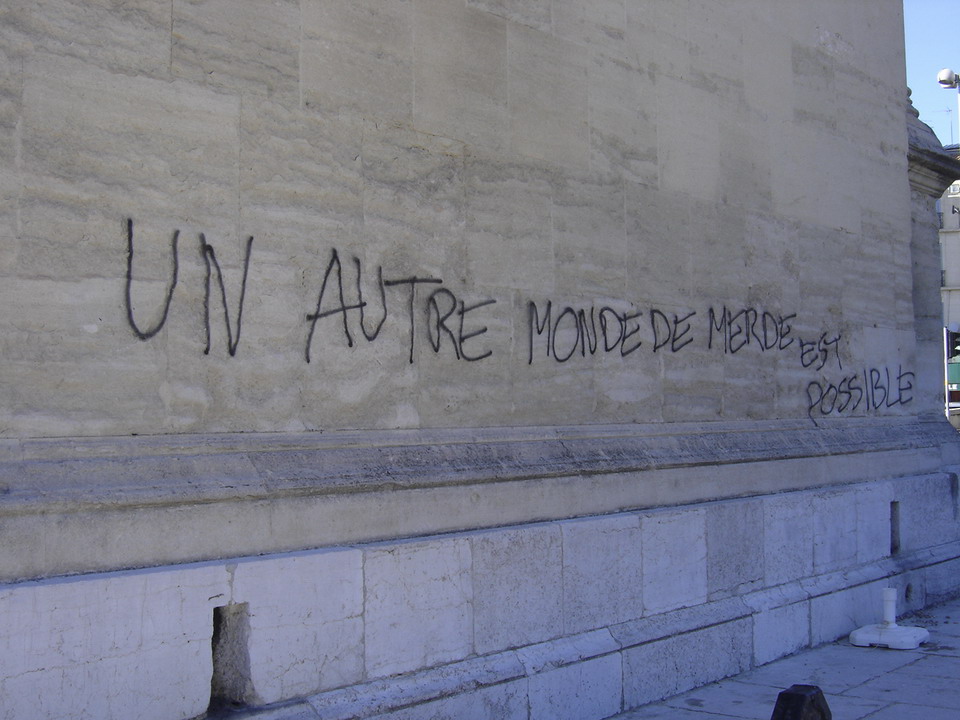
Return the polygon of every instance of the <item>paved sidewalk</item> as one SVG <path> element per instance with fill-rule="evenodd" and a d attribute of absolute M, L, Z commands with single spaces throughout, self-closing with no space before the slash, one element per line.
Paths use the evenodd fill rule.
<path fill-rule="evenodd" d="M 728 679 L 616 716 L 616 720 L 769 720 L 780 691 L 794 684 L 818 685 L 824 693 L 834 720 L 958 720 L 960 716 L 960 601 L 954 601 L 898 620 L 898 624 L 926 627 L 931 633 L 930 640 L 915 651 L 854 647 L 844 640 L 809 650 Z"/>

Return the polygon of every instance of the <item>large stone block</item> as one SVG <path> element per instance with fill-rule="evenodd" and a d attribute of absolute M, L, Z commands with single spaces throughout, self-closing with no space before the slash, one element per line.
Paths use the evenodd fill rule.
<path fill-rule="evenodd" d="M 34 55 L 25 65 L 23 96 L 23 194 L 20 201 L 23 235 L 62 243 L 73 254 L 85 248 L 76 240 L 88 236 L 90 251 L 108 243 L 115 267 L 125 260 L 125 247 L 118 243 L 118 225 L 125 217 L 146 217 L 163 228 L 161 246 L 166 248 L 172 228 L 188 229 L 181 221 L 198 222 L 229 218 L 234 224 L 237 214 L 238 135 L 239 99 L 182 81 L 172 83 L 141 76 L 130 76 L 107 72 L 75 60 Z M 124 274 L 98 264 L 99 270 L 121 280 Z M 86 267 L 85 263 L 73 261 L 74 274 Z"/>
<path fill-rule="evenodd" d="M 588 72 L 588 96 L 590 119 L 590 137 L 591 169 L 615 173 L 627 180 L 656 186 L 658 178 L 657 112 L 655 87 L 648 74 L 638 67 L 624 61 L 621 54 L 596 52 L 592 54 Z M 605 3 L 571 4 L 561 6 L 572 12 L 590 14 Z"/>
<path fill-rule="evenodd" d="M 851 566 L 856 563 L 858 550 L 857 494 L 848 490 L 813 495 L 811 506 L 813 514 L 814 530 L 814 553 L 813 558 L 814 572 L 819 574 Z"/>
<path fill-rule="evenodd" d="M 759 500 L 739 500 L 711 505 L 706 508 L 707 581 L 709 597 L 720 597 L 744 592 L 759 586 L 763 579 L 763 507 Z"/>
<path fill-rule="evenodd" d="M 643 568 L 643 603 L 646 614 L 661 613 L 672 609 L 700 604 L 707 599 L 707 577 L 706 512 L 700 509 L 645 514 L 641 516 Z"/>
<path fill-rule="evenodd" d="M 563 634 L 562 545 L 560 527 L 552 524 L 476 534 L 470 538 L 473 563 L 473 613 L 476 653 L 483 654 L 511 647 L 517 647 L 558 637 Z"/>
<path fill-rule="evenodd" d="M 529 679 L 529 716 L 531 720 L 600 720 L 616 714 L 621 710 L 622 680 L 621 655 L 611 654 L 538 674 Z"/>
<path fill-rule="evenodd" d="M 184 0 L 173 4 L 171 65 L 173 74 L 196 82 L 251 94 L 258 93 L 283 99 L 292 105 L 299 104 L 300 3 L 295 0 L 283 0 L 266 5 L 253 5 L 238 7 L 227 0 Z"/>
<path fill-rule="evenodd" d="M 746 619 L 721 624 L 705 629 L 649 643 L 625 650 L 623 654 L 624 684 L 624 708 L 631 708 L 658 700 L 743 671 L 750 667 L 752 652 L 752 633 L 750 620 Z"/>
<path fill-rule="evenodd" d="M 934 604 L 955 598 L 960 592 L 957 586 L 957 579 L 960 575 L 960 558 L 929 567 L 925 572 L 926 599 L 929 603 Z"/>
<path fill-rule="evenodd" d="M 507 163 L 494 154 L 473 153 L 465 159 L 464 178 L 466 197 L 465 233 L 467 276 L 477 288 L 520 290 L 533 298 L 550 297 L 556 289 L 554 270 L 555 259 L 551 217 L 556 183 L 561 181 L 560 175 L 531 162 L 517 160 Z"/>
<path fill-rule="evenodd" d="M 769 586 L 809 576 L 813 569 L 813 525 L 811 499 L 807 494 L 797 493 L 764 498 L 764 579 Z"/>
<path fill-rule="evenodd" d="M 882 589 L 889 585 L 888 581 L 881 581 L 858 586 L 810 599 L 810 643 L 814 645 L 835 640 L 859 627 L 880 622 L 882 618 Z"/>
<path fill-rule="evenodd" d="M 587 86 L 587 59 L 579 46 L 518 25 L 509 25 L 507 35 L 509 90 L 508 100 L 511 125 L 511 148 L 513 152 L 541 160 L 584 168 L 590 163 Z"/>
<path fill-rule="evenodd" d="M 504 149 L 509 139 L 507 64 L 507 23 L 500 17 L 456 4 L 434 0 L 415 0 L 414 35 L 416 39 L 413 56 L 414 88 L 413 121 L 418 130 L 458 139 L 468 144 L 499 150 Z"/>
<path fill-rule="evenodd" d="M 657 80 L 658 118 L 657 128 L 660 187 L 664 190 L 686 194 L 710 202 L 716 201 L 719 193 L 719 156 L 721 141 L 717 109 L 719 105 L 716 96 L 703 88 L 673 77 L 664 77 Z M 703 148 L 702 152 L 693 148 Z"/>
<path fill-rule="evenodd" d="M 626 271 L 615 258 L 622 258 L 626 250 L 626 236 L 623 183 L 614 176 L 585 175 L 569 178 L 558 186 L 554 198 L 552 220 L 557 283 L 557 289 L 564 294 L 582 293 L 589 297 L 621 297 L 627 288 Z"/>
<path fill-rule="evenodd" d="M 643 613 L 642 591 L 643 581 L 640 520 L 636 515 L 629 514 L 587 520 L 566 522 L 561 525 L 563 541 L 563 590 L 564 628 L 566 633 L 575 633 L 616 624 L 640 617 Z"/>
<path fill-rule="evenodd" d="M 22 717 L 65 717 L 88 718 L 121 717 L 132 713 L 147 718 L 192 717 L 205 711 L 210 700 L 212 664 L 210 646 L 212 630 L 212 598 L 221 595 L 227 587 L 227 575 L 220 566 L 204 565 L 183 569 L 124 573 L 6 586 L 0 590 L 0 605 L 4 622 L 0 634 L 0 716 L 11 720 Z M 36 633 L 23 633 L 24 628 L 36 628 Z"/>
<path fill-rule="evenodd" d="M 893 495 L 891 483 L 879 483 L 858 488 L 856 492 L 857 532 L 857 558 L 860 563 L 870 562 L 891 555 L 891 502 Z"/>
<path fill-rule="evenodd" d="M 471 544 L 465 537 L 398 544 L 366 550 L 364 558 L 364 634 L 365 668 L 368 677 L 378 677 L 409 671 L 463 658 L 473 652 L 473 630 L 476 613 L 471 603 L 474 593 L 474 585 L 471 575 Z"/>
<path fill-rule="evenodd" d="M 810 612 L 809 603 L 802 602 L 758 612 L 753 619 L 753 659 L 755 664 L 762 665 L 784 656 L 792 654 L 810 645 Z"/>
<path fill-rule="evenodd" d="M 136 0 L 119 8 L 109 0 L 78 1 L 64 0 L 42 7 L 24 0 L 13 0 L 4 7 L 4 36 L 27 50 L 81 59 L 86 63 L 116 70 L 164 77 L 169 67 L 171 39 L 170 34 L 171 4 L 165 0 Z"/>
<path fill-rule="evenodd" d="M 364 675 L 363 608 L 363 553 L 359 550 L 340 550 L 329 552 L 302 553 L 238 563 L 227 568 L 232 574 L 230 603 L 247 603 L 249 622 L 248 650 L 252 685 L 259 700 L 266 704 L 358 682 Z"/>
<path fill-rule="evenodd" d="M 954 479 L 946 473 L 905 479 L 894 485 L 894 499 L 899 505 L 901 550 L 910 550 L 951 541 L 957 538 L 960 526 L 957 522 L 959 502 Z"/>
<path fill-rule="evenodd" d="M 384 2 L 369 0 L 346 4 L 325 2 L 321 0 L 306 0 L 301 7 L 300 87 L 304 103 L 325 113 L 354 112 L 366 117 L 391 121 L 409 121 L 412 113 L 414 84 L 413 61 L 413 3 L 408 0 L 391 0 Z"/>

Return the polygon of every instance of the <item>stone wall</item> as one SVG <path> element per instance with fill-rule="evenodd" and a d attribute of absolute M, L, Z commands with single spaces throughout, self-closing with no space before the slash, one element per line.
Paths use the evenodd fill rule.
<path fill-rule="evenodd" d="M 57 1 L 14 4 L 3 11 L 0 146 L 3 169 L 0 277 L 4 359 L 0 431 L 8 437 L 498 426 L 891 415 L 920 412 L 913 333 L 902 57 L 898 3 L 675 3 L 485 2 L 472 0 L 278 1 L 266 9 L 212 1 L 144 0 L 124 4 Z"/>
<path fill-rule="evenodd" d="M 0 586 L 0 709 L 4 718 L 192 717 L 204 713 L 212 697 L 212 676 L 231 678 L 229 699 L 248 706 L 303 699 L 266 718 L 465 718 L 598 719 L 750 668 L 878 620 L 882 587 L 898 587 L 900 611 L 919 608 L 955 593 L 960 554 L 956 475 L 937 474 L 824 489 L 345 547 Z M 224 607 L 241 615 L 244 632 L 224 642 Z M 231 644 L 232 653 L 211 653 L 217 642 Z M 891 502 L 900 507 L 892 521 Z"/>
<path fill-rule="evenodd" d="M 899 1 L 776 2 L 505 0 L 278 0 L 270 4 L 201 0 L 12 2 L 0 11 L 0 547 L 0 718 L 192 718 L 221 702 L 264 707 L 263 718 L 600 718 L 833 638 L 879 617 L 879 587 L 897 586 L 908 609 L 957 594 L 960 442 L 944 417 L 933 200 L 960 169 L 906 107 Z"/>

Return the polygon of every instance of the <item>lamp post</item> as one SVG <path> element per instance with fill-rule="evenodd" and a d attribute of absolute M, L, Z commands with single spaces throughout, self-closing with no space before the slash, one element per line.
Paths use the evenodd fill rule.
<path fill-rule="evenodd" d="M 941 87 L 945 88 L 958 89 L 958 124 L 960 124 L 960 76 L 949 68 L 944 68 L 937 74 L 937 80 Z"/>

